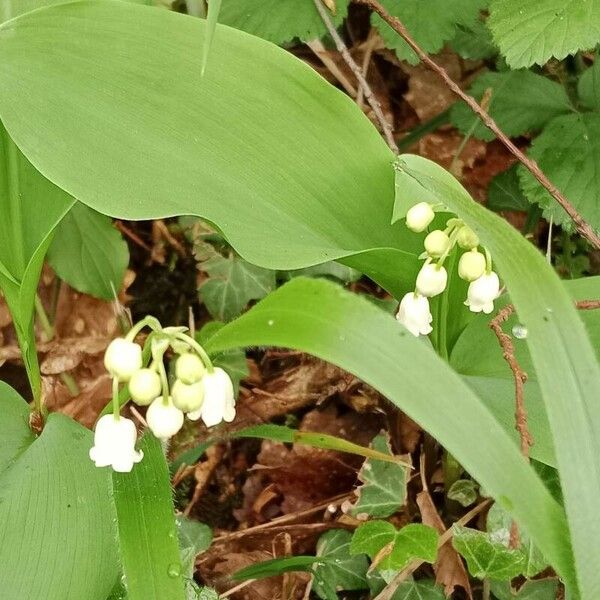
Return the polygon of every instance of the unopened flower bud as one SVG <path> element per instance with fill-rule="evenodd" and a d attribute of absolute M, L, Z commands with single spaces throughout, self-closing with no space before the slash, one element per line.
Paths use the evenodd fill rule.
<path fill-rule="evenodd" d="M 468 292 L 468 296 L 465 304 L 471 311 L 476 313 L 483 312 L 487 314 L 491 313 L 494 308 L 494 300 L 499 296 L 500 290 L 500 284 L 498 276 L 495 272 L 483 275 L 469 285 Z"/>
<path fill-rule="evenodd" d="M 447 273 L 444 267 L 431 263 L 424 264 L 419 273 L 416 280 L 416 290 L 421 296 L 433 297 L 443 292 L 447 284 Z"/>
<path fill-rule="evenodd" d="M 432 330 L 431 323 L 433 319 L 430 310 L 428 298 L 413 292 L 409 292 L 402 298 L 396 318 L 403 325 L 415 336 L 424 335 L 428 335 Z"/>
<path fill-rule="evenodd" d="M 204 386 L 202 380 L 189 385 L 184 383 L 179 379 L 177 379 L 171 389 L 171 395 L 175 406 L 184 412 L 192 412 L 198 410 L 202 405 L 204 398 Z"/>
<path fill-rule="evenodd" d="M 463 249 L 468 250 L 475 248 L 479 245 L 479 238 L 472 229 L 465 225 L 463 225 L 459 230 L 457 236 L 457 242 L 459 246 Z"/>
<path fill-rule="evenodd" d="M 216 367 L 212 373 L 207 373 L 202 381 L 204 388 L 204 400 L 201 409 L 188 413 L 188 418 L 192 420 L 196 420 L 201 417 L 207 427 L 211 427 L 218 424 L 222 421 L 231 422 L 235 417 L 235 398 L 233 384 L 229 376 L 223 369 Z"/>
<path fill-rule="evenodd" d="M 411 207 L 407 212 L 406 219 L 406 226 L 411 230 L 418 233 L 424 231 L 432 221 L 434 218 L 435 214 L 430 204 L 426 202 L 421 202 Z"/>
<path fill-rule="evenodd" d="M 140 462 L 143 457 L 143 452 L 135 450 L 137 434 L 134 422 L 119 415 L 117 419 L 112 413 L 100 418 L 96 424 L 94 438 L 94 445 L 89 452 L 90 457 L 97 467 L 111 466 L 117 472 L 130 472 L 134 464 Z"/>
<path fill-rule="evenodd" d="M 106 350 L 104 357 L 104 363 L 107 370 L 112 376 L 117 378 L 123 382 L 129 381 L 133 374 L 142 367 L 142 348 L 137 344 L 124 338 L 115 338 L 109 345 Z"/>
<path fill-rule="evenodd" d="M 450 240 L 447 234 L 441 230 L 434 230 L 427 235 L 424 241 L 424 247 L 429 256 L 436 258 L 438 258 L 446 252 L 450 246 Z"/>
<path fill-rule="evenodd" d="M 184 415 L 182 411 L 174 406 L 172 399 L 169 397 L 166 405 L 162 396 L 160 396 L 153 401 L 150 405 L 146 413 L 146 420 L 150 429 L 157 438 L 165 440 L 173 436 L 181 429 L 184 419 Z"/>
<path fill-rule="evenodd" d="M 176 377 L 184 383 L 189 385 L 198 382 L 203 376 L 205 372 L 205 367 L 198 355 L 188 352 L 179 356 L 175 364 L 175 371 Z"/>
<path fill-rule="evenodd" d="M 472 250 L 465 253 L 461 256 L 458 267 L 459 276 L 464 280 L 470 282 L 474 281 L 484 274 L 486 267 L 486 259 L 484 255 L 476 250 Z"/>
<path fill-rule="evenodd" d="M 135 403 L 142 406 L 148 406 L 161 392 L 162 387 L 160 377 L 154 370 L 147 368 L 142 368 L 135 372 L 129 381 L 128 387 L 132 398 Z"/>

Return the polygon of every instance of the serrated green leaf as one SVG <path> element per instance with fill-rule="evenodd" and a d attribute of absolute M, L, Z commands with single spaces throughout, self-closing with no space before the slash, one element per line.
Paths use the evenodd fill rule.
<path fill-rule="evenodd" d="M 420 581 L 406 581 L 401 583 L 392 597 L 391 600 L 445 600 L 446 598 L 442 587 L 436 585 L 435 581 Z"/>
<path fill-rule="evenodd" d="M 308 41 L 322 37 L 327 34 L 327 29 L 322 20 L 312 1 L 298 2 L 298 0 L 222 0 L 222 4 L 220 22 L 263 38 L 278 44 L 283 44 L 297 38 L 303 41 Z M 332 20 L 337 27 L 342 23 L 347 14 L 348 0 L 335 0 L 336 10 L 335 15 L 331 15 Z"/>
<path fill-rule="evenodd" d="M 391 552 L 380 561 L 377 566 L 378 570 L 386 571 L 390 570 L 399 571 L 408 565 L 408 563 L 414 559 L 419 559 L 429 563 L 435 562 L 437 555 L 437 550 L 439 535 L 437 531 L 432 528 L 419 523 L 414 523 L 405 526 L 396 531 L 393 539 Z"/>
<path fill-rule="evenodd" d="M 201 588 L 199 594 L 196 596 L 196 600 L 219 600 L 219 596 L 215 589 L 206 587 Z"/>
<path fill-rule="evenodd" d="M 320 561 L 315 563 L 314 572 L 313 588 L 319 597 L 325 600 L 337 600 L 336 590 L 342 590 L 346 591 L 368 589 L 368 585 L 366 577 L 368 562 L 366 556 L 362 555 L 351 556 L 349 551 L 352 535 L 349 531 L 339 529 L 329 531 L 321 535 L 317 543 L 317 556 Z"/>
<path fill-rule="evenodd" d="M 351 511 L 352 515 L 366 514 L 372 517 L 388 517 L 397 511 L 406 501 L 408 470 L 405 466 L 371 459 L 367 459 L 359 472 L 358 477 L 362 484 L 357 490 L 358 498 Z M 386 435 L 379 435 L 372 441 L 372 446 L 375 450 L 392 455 Z"/>
<path fill-rule="evenodd" d="M 478 485 L 473 480 L 467 479 L 459 479 L 453 483 L 447 493 L 448 498 L 457 502 L 464 507 L 468 507 L 476 502 L 478 495 Z"/>
<path fill-rule="evenodd" d="M 118 231 L 113 225 L 111 219 L 80 203 L 75 203 L 57 227 L 53 241 L 48 252 L 48 261 L 60 278 L 67 282 L 70 286 L 83 293 L 107 300 L 112 300 L 121 288 L 125 271 L 129 262 L 129 253 L 127 245 Z"/>
<path fill-rule="evenodd" d="M 128 600 L 182 600 L 186 598 L 183 574 L 175 521 L 169 473 L 160 441 L 150 433 L 146 433 L 140 442 L 140 448 L 144 453 L 143 460 L 129 473 L 113 473 L 113 495 L 116 508 L 119 540 Z"/>
<path fill-rule="evenodd" d="M 224 257 L 220 255 L 216 255 L 201 264 L 200 268 L 210 276 L 199 288 L 201 298 L 212 317 L 218 320 L 227 321 L 239 315 L 251 300 L 261 299 L 274 289 L 276 284 L 275 271 L 256 266 L 236 256 Z"/>
<path fill-rule="evenodd" d="M 600 110 L 600 61 L 597 55 L 593 65 L 584 72 L 580 77 L 577 88 L 580 101 L 586 107 L 593 110 Z"/>
<path fill-rule="evenodd" d="M 193 577 L 195 559 L 198 554 L 207 550 L 210 546 L 213 537 L 212 530 L 206 525 L 197 521 L 192 520 L 182 515 L 177 515 L 176 520 L 180 551 L 182 568 L 185 577 Z"/>
<path fill-rule="evenodd" d="M 588 113 L 561 116 L 551 121 L 534 141 L 528 153 L 531 157 L 535 159 L 542 170 L 566 197 L 583 218 L 596 230 L 600 232 L 600 113 Z M 524 167 L 519 167 L 519 176 L 522 188 L 529 201 L 539 204 L 544 210 L 544 215 L 548 220 L 551 216 L 555 223 L 572 230 L 573 226 L 570 218 L 564 210 Z"/>
<path fill-rule="evenodd" d="M 481 8 L 487 4 L 487 0 L 455 0 L 450 3 L 445 0 L 404 0 L 400 2 L 396 0 L 381 0 L 381 3 L 391 15 L 398 17 L 406 27 L 413 38 L 426 53 L 435 53 L 442 49 L 444 43 L 455 36 L 457 25 L 472 25 L 476 22 Z M 372 25 L 377 28 L 382 37 L 386 47 L 394 49 L 400 59 L 416 64 L 419 60 L 415 53 L 391 27 L 378 15 L 374 13 L 371 18 Z"/>
<path fill-rule="evenodd" d="M 525 564 L 525 556 L 521 551 L 509 548 L 501 542 L 493 542 L 486 533 L 474 529 L 453 525 L 453 546 L 466 560 L 469 572 L 472 576 L 482 579 L 494 579 L 498 580 L 511 579 L 523 571 Z"/>
<path fill-rule="evenodd" d="M 543 65 L 552 57 L 561 59 L 580 50 L 592 49 L 600 40 L 600 2 L 596 0 L 529 0 L 525 2 L 518 0 L 491 0 L 491 14 L 488 22 L 496 42 L 511 68 L 527 67 L 536 64 Z"/>
<path fill-rule="evenodd" d="M 110 483 L 108 473 L 95 467 L 88 456 L 92 441 L 92 433 L 64 415 L 51 413 L 41 435 L 35 439 L 28 426 L 29 407 L 21 397 L 7 385 L 0 381 L 0 457 L 0 537 L 3 549 L 0 565 L 0 577 L 4 596 L 20 600 L 81 600 L 85 598 L 107 598 L 118 575 L 113 508 L 109 500 Z"/>
<path fill-rule="evenodd" d="M 450 45 L 454 51 L 458 53 L 462 58 L 467 59 L 481 60 L 490 58 L 494 56 L 499 52 L 493 41 L 491 33 L 484 20 L 479 19 L 469 26 L 460 25 L 457 29 L 455 37 L 450 41 Z"/>
<path fill-rule="evenodd" d="M 488 208 L 497 212 L 505 210 L 520 211 L 526 211 L 530 209 L 530 204 L 521 189 L 518 176 L 517 165 L 514 165 L 507 170 L 495 176 L 490 183 L 488 190 L 488 197 L 487 204 Z"/>
<path fill-rule="evenodd" d="M 488 111 L 503 131 L 510 136 L 517 136 L 540 129 L 553 118 L 574 111 L 564 88 L 559 84 L 525 69 L 516 71 L 488 72 L 479 75 L 468 92 L 480 102 L 486 90 L 491 90 Z M 451 122 L 464 134 L 470 133 L 475 137 L 489 142 L 496 137 L 479 119 L 465 103 L 459 101 L 451 108 Z"/>
<path fill-rule="evenodd" d="M 516 594 L 513 590 L 509 581 L 505 582 L 491 581 L 491 591 L 497 600 L 555 600 L 557 596 L 558 586 L 558 579 L 542 579 L 526 581 Z"/>

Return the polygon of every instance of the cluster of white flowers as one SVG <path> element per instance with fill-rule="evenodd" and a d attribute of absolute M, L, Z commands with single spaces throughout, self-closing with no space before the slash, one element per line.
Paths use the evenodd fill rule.
<path fill-rule="evenodd" d="M 132 400 L 140 406 L 147 406 L 146 419 L 149 428 L 156 437 L 166 441 L 183 427 L 185 413 L 190 420 L 202 419 L 208 428 L 225 421 L 230 422 L 235 418 L 235 396 L 232 381 L 225 371 L 213 365 L 203 348 L 192 338 L 184 333 L 185 329 L 172 327 L 162 328 L 156 319 L 148 317 L 139 323 L 123 338 L 117 338 L 110 343 L 105 353 L 104 362 L 106 368 L 113 378 L 113 412 L 100 418 L 95 429 L 94 446 L 90 451 L 90 457 L 98 467 L 111 466 L 115 471 L 128 472 L 142 459 L 144 453 L 135 449 L 137 433 L 134 422 L 120 415 L 119 384 L 127 384 Z M 145 325 L 153 329 L 146 343 L 151 352 L 152 361 L 144 368 L 142 347 L 134 342 L 135 337 Z M 175 380 L 170 387 L 164 363 L 164 354 L 169 347 L 178 354 L 174 367 Z"/>
<path fill-rule="evenodd" d="M 479 237 L 459 219 L 452 218 L 447 221 L 445 230 L 436 230 L 429 232 L 424 241 L 425 252 L 420 257 L 426 259 L 416 278 L 415 291 L 407 293 L 401 300 L 396 318 L 415 336 L 428 335 L 432 330 L 431 324 L 433 320 L 428 299 L 442 293 L 446 289 L 448 276 L 444 263 L 457 244 L 464 252 L 460 258 L 458 266 L 458 273 L 461 278 L 469 283 L 467 298 L 464 303 L 473 312 L 483 312 L 487 314 L 493 312 L 494 300 L 500 295 L 500 283 L 497 274 L 492 271 L 492 261 L 488 251 L 479 252 Z M 426 202 L 420 202 L 409 209 L 406 218 L 406 227 L 415 232 L 424 232 L 434 219 L 435 214 L 434 207 Z"/>

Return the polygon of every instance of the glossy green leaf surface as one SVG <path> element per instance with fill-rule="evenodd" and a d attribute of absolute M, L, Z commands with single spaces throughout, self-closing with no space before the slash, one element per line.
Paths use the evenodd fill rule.
<path fill-rule="evenodd" d="M 569 549 L 565 544 L 568 536 L 563 511 L 551 497 L 537 476 L 521 457 L 515 443 L 481 401 L 451 368 L 436 355 L 428 345 L 410 335 L 395 319 L 364 299 L 326 281 L 297 278 L 274 292 L 244 315 L 221 329 L 206 345 L 209 352 L 244 346 L 271 345 L 299 349 L 338 365 L 376 388 L 438 439 L 485 488 L 503 503 L 528 530 L 556 568 L 570 576 L 572 567 Z M 485 447 L 487 452 L 479 452 L 479 447 Z"/>
<path fill-rule="evenodd" d="M 144 454 L 143 460 L 129 473 L 113 473 L 113 493 L 117 516 L 117 526 L 128 600 L 185 600 L 184 569 L 181 562 L 168 467 L 165 459 L 160 441 L 148 432 L 142 439 L 139 445 Z"/>
<path fill-rule="evenodd" d="M 539 251 L 503 220 L 474 202 L 453 177 L 433 162 L 412 155 L 405 155 L 399 158 L 397 177 L 409 178 L 450 207 L 477 233 L 483 244 L 488 247 L 507 286 L 521 322 L 528 330 L 527 343 L 548 416 L 561 480 L 577 569 L 578 592 L 586 599 L 600 594 L 600 573 L 588 559 L 600 538 L 600 522 L 597 518 L 597 499 L 600 494 L 600 474 L 597 457 L 600 453 L 600 413 L 597 400 L 600 395 L 600 368 L 597 357 L 583 322 L 563 284 Z M 565 537 L 553 551 L 561 552 L 568 564 L 569 549 Z M 555 560 L 540 543 L 543 554 L 556 566 Z M 575 592 L 572 574 L 567 571 L 564 575 Z M 537 534 L 523 522 L 537 543 Z M 594 296 L 600 296 L 600 288 Z"/>
<path fill-rule="evenodd" d="M 284 269 L 300 268 L 348 256 L 355 266 L 398 295 L 410 286 L 418 268 L 419 238 L 389 220 L 393 204 L 392 154 L 361 110 L 300 60 L 265 41 L 224 26 L 216 26 L 209 67 L 204 77 L 200 76 L 205 22 L 200 19 L 132 4 L 95 0 L 46 8 L 20 17 L 0 26 L 0 115 L 21 149 L 47 177 L 96 210 L 122 218 L 141 219 L 180 214 L 197 214 L 216 224 L 243 258 L 262 267 Z"/>
<path fill-rule="evenodd" d="M 21 600 L 59 600 L 106 599 L 118 575 L 114 523 L 114 512 L 110 499 L 110 483 L 108 471 L 95 468 L 88 455 L 92 442 L 92 433 L 62 414 L 51 414 L 40 437 L 34 438 L 28 426 L 29 408 L 22 398 L 7 385 L 0 381 L 0 448 L 2 452 L 0 464 L 0 535 L 3 550 L 0 565 L 0 580 L 6 597 Z"/>
<path fill-rule="evenodd" d="M 79 291 L 107 300 L 112 300 L 120 290 L 125 272 L 129 262 L 129 253 L 127 245 L 120 234 L 113 225 L 111 219 L 80 203 L 75 203 L 57 227 L 55 236 L 48 252 L 48 261 L 60 278 Z"/>

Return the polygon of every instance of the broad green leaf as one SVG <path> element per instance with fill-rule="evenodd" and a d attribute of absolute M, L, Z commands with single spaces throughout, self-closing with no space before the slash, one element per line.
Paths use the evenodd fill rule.
<path fill-rule="evenodd" d="M 398 587 L 391 600 L 445 600 L 446 598 L 443 589 L 435 584 L 435 581 L 428 581 L 406 581 L 401 583 Z"/>
<path fill-rule="evenodd" d="M 476 502 L 478 495 L 478 486 L 473 480 L 467 479 L 459 479 L 453 483 L 447 493 L 448 498 L 457 502 L 464 507 L 468 507 Z"/>
<path fill-rule="evenodd" d="M 21 600 L 59 600 L 106 599 L 118 575 L 114 523 L 114 510 L 110 501 L 110 485 L 108 473 L 95 467 L 87 455 L 92 443 L 92 433 L 62 414 L 51 414 L 41 435 L 36 440 L 28 427 L 29 408 L 23 399 L 7 385 L 0 381 L 0 436 L 2 453 L 0 476 L 0 537 L 4 551 L 0 563 L 0 577 L 4 596 Z"/>
<path fill-rule="evenodd" d="M 512 521 L 511 516 L 496 503 L 487 514 L 487 531 L 491 540 L 494 542 L 502 543 L 508 547 L 510 538 L 510 532 Z M 528 578 L 532 578 L 548 567 L 548 564 L 540 552 L 535 546 L 526 532 L 522 530 L 520 532 L 520 544 L 519 549 L 524 556 L 524 562 L 522 570 L 522 574 Z"/>
<path fill-rule="evenodd" d="M 396 0 L 381 0 L 381 3 L 391 15 L 398 17 L 406 27 L 413 38 L 423 50 L 429 53 L 435 53 L 442 49 L 444 43 L 455 36 L 457 25 L 474 25 L 483 6 L 487 4 L 487 0 L 454 0 L 450 3 L 445 0 L 404 0 L 400 2 Z M 386 47 L 394 49 L 400 59 L 416 64 L 419 60 L 415 53 L 391 27 L 378 15 L 374 13 L 371 19 L 372 25 L 377 28 L 382 37 Z"/>
<path fill-rule="evenodd" d="M 367 589 L 368 585 L 366 577 L 368 562 L 366 556 L 362 555 L 351 556 L 349 549 L 352 536 L 351 532 L 340 529 L 335 529 L 322 534 L 317 543 L 317 555 L 319 562 L 315 563 L 314 572 L 313 588 L 319 597 L 325 600 L 337 600 L 337 590 L 349 591 Z"/>
<path fill-rule="evenodd" d="M 358 498 L 351 512 L 354 516 L 362 514 L 366 514 L 372 517 L 387 517 L 396 512 L 406 501 L 407 491 L 406 487 L 409 476 L 409 470 L 404 466 L 370 458 L 363 465 L 357 477 L 363 483 L 357 490 Z M 373 449 L 386 454 L 392 455 L 386 435 L 378 435 L 372 442 Z"/>
<path fill-rule="evenodd" d="M 41 383 L 33 333 L 34 303 L 39 278 L 45 255 L 52 238 L 52 232 L 74 202 L 70 196 L 44 178 L 31 164 L 19 150 L 0 122 L 0 231 L 0 285 L 12 316 L 34 397 L 39 397 L 41 393 Z"/>
<path fill-rule="evenodd" d="M 499 52 L 493 42 L 491 33 L 484 20 L 479 19 L 469 26 L 461 26 L 457 27 L 456 36 L 449 42 L 452 49 L 465 59 L 473 59 L 478 60 L 491 58 Z"/>
<path fill-rule="evenodd" d="M 540 167 L 567 198 L 579 213 L 591 226 L 600 232 L 600 113 L 589 113 L 562 116 L 551 121 L 534 141 L 528 154 L 537 161 Z M 544 210 L 544 216 L 548 218 L 552 217 L 555 223 L 572 229 L 571 219 L 560 205 L 539 184 L 528 171 L 519 167 L 519 175 L 523 191 L 531 202 L 538 203 Z"/>
<path fill-rule="evenodd" d="M 360 554 L 367 554 L 369 558 L 374 559 L 381 549 L 393 541 L 397 531 L 394 525 L 386 521 L 378 520 L 371 520 L 361 525 L 354 531 L 351 542 L 349 553 L 353 555 Z"/>
<path fill-rule="evenodd" d="M 529 0 L 525 2 L 518 0 L 492 0 L 490 4 L 491 14 L 488 22 L 496 42 L 511 68 L 527 67 L 536 64 L 542 65 L 552 57 L 561 59 L 580 50 L 586 50 L 594 47 L 600 39 L 600 2 L 596 0 Z"/>
<path fill-rule="evenodd" d="M 562 573 L 573 593 L 578 593 L 584 598 L 600 595 L 600 571 L 590 564 L 588 557 L 594 553 L 600 534 L 600 522 L 597 518 L 597 499 L 600 495 L 600 472 L 597 468 L 597 457 L 600 453 L 600 414 L 597 403 L 600 392 L 600 366 L 584 324 L 563 284 L 541 253 L 504 220 L 477 204 L 449 173 L 426 159 L 404 154 L 398 165 L 405 175 L 417 181 L 457 213 L 474 230 L 491 253 L 507 286 L 521 322 L 528 330 L 527 342 L 551 428 L 557 463 L 561 479 L 574 559 L 569 557 L 570 552 L 564 538 L 546 546 L 529 522 L 521 521 L 550 563 Z M 473 471 L 467 469 L 488 490 L 488 485 Z M 577 585 L 574 581 L 572 567 L 577 564 Z"/>
<path fill-rule="evenodd" d="M 494 177 L 490 183 L 488 190 L 488 195 L 487 204 L 488 208 L 497 212 L 505 210 L 518 211 L 528 211 L 531 206 L 521 189 L 518 176 L 517 166 L 515 165 Z"/>
<path fill-rule="evenodd" d="M 44 6 L 48 6 L 55 4 L 64 3 L 65 0 L 4 0 L 0 5 L 0 23 L 1 23 L 25 13 Z"/>
<path fill-rule="evenodd" d="M 493 541 L 487 533 L 473 529 L 454 525 L 452 542 L 455 549 L 465 558 L 469 572 L 472 576 L 482 579 L 493 579 L 498 580 L 511 579 L 522 573 L 525 566 L 525 556 L 520 550 L 508 548 L 504 543 Z"/>
<path fill-rule="evenodd" d="M 541 579 L 526 581 L 516 594 L 512 589 L 510 582 L 491 581 L 491 590 L 494 596 L 498 600 L 553 600 L 557 597 L 558 583 L 558 579 Z"/>
<path fill-rule="evenodd" d="M 316 8 L 311 0 L 300 2 L 296 0 L 222 0 L 220 22 L 263 38 L 278 44 L 283 44 L 297 38 L 303 41 L 308 41 L 322 37 L 327 34 L 327 30 Z M 335 0 L 336 10 L 335 15 L 331 15 L 332 20 L 336 25 L 340 25 L 347 14 L 348 0 Z"/>
<path fill-rule="evenodd" d="M 580 101 L 586 107 L 593 110 L 600 110 L 600 61 L 597 55 L 593 65 L 584 72 L 579 79 L 577 88 Z"/>
<path fill-rule="evenodd" d="M 417 271 L 421 240 L 399 224 L 391 226 L 393 175 L 388 168 L 393 156 L 372 124 L 352 100 L 327 83 L 305 63 L 267 42 L 219 24 L 216 29 L 209 68 L 203 78 L 199 75 L 206 24 L 202 19 L 127 3 L 91 0 L 46 8 L 19 17 L 0 26 L 0 116 L 22 150 L 46 176 L 80 200 L 100 212 L 128 219 L 146 219 L 182 214 L 196 214 L 216 224 L 237 252 L 247 261 L 271 269 L 297 269 L 345 257 L 344 261 L 398 295 L 410 288 Z"/>
<path fill-rule="evenodd" d="M 528 530 L 546 556 L 559 571 L 572 578 L 572 559 L 567 545 L 568 533 L 563 510 L 552 498 L 530 466 L 522 459 L 515 442 L 460 377 L 425 344 L 412 336 L 389 315 L 361 297 L 354 295 L 327 281 L 296 278 L 268 296 L 240 318 L 221 329 L 207 344 L 207 351 L 216 352 L 236 347 L 268 345 L 298 349 L 338 365 L 377 389 L 435 437 L 491 495 L 499 499 Z"/>
<path fill-rule="evenodd" d="M 511 137 L 539 130 L 553 118 L 574 111 L 563 86 L 545 77 L 526 70 L 499 72 L 485 72 L 477 78 L 469 90 L 470 94 L 480 101 L 488 89 L 491 93 L 488 111 L 504 132 Z M 493 140 L 495 136 L 479 119 L 465 103 L 460 102 L 453 105 L 451 112 L 451 122 L 464 134 L 470 134 L 477 138 L 487 141 Z"/>
<path fill-rule="evenodd" d="M 318 277 L 329 277 L 335 280 L 346 283 L 357 281 L 361 276 L 360 272 L 348 266 L 333 261 L 298 270 L 292 271 L 287 271 L 279 274 L 278 276 L 284 279 L 290 279 L 297 276 Z"/>
<path fill-rule="evenodd" d="M 76 203 L 58 225 L 53 241 L 48 252 L 48 261 L 61 279 L 65 280 L 68 284 L 79 291 L 107 300 L 113 299 L 120 289 L 129 260 L 128 248 L 120 233 L 114 228 L 111 219 L 80 203 Z"/>
<path fill-rule="evenodd" d="M 174 515 L 169 473 L 160 441 L 148 432 L 140 441 L 140 448 L 144 453 L 143 460 L 129 473 L 113 473 L 113 494 L 116 510 L 119 541 L 127 591 L 129 600 L 162 600 L 166 598 L 177 600 L 185 600 L 184 580 Z"/>
<path fill-rule="evenodd" d="M 222 321 L 227 321 L 239 315 L 251 300 L 261 299 L 274 289 L 276 283 L 274 271 L 256 266 L 236 256 L 224 257 L 218 254 L 201 264 L 200 268 L 208 274 L 208 279 L 204 281 L 199 290 L 202 301 L 213 318 Z"/>

